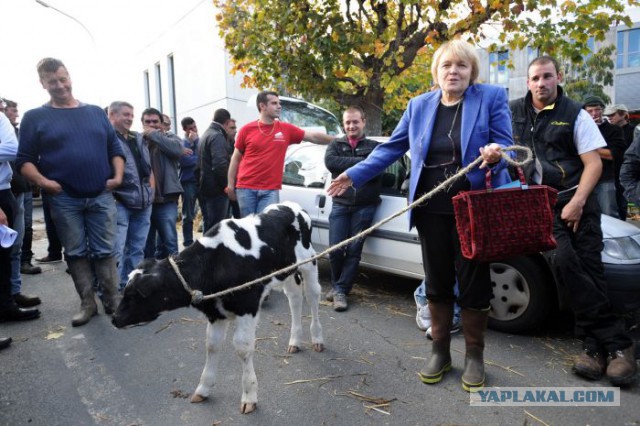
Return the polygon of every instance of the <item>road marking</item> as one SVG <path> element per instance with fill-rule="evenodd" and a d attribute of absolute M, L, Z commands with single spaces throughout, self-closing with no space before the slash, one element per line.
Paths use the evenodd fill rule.
<path fill-rule="evenodd" d="M 104 423 L 113 424 L 144 424 L 137 416 L 135 408 L 126 397 L 125 393 L 103 363 L 97 361 L 99 357 L 87 341 L 83 333 L 79 333 L 68 339 L 61 339 L 57 341 L 57 346 L 70 373 L 74 376 L 77 386 L 77 390 L 81 400 L 88 412 L 98 424 Z"/>

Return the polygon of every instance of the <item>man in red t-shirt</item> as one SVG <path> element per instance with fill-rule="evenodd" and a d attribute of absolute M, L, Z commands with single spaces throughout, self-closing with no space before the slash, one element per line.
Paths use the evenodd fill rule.
<path fill-rule="evenodd" d="M 236 137 L 235 147 L 229 167 L 227 192 L 230 200 L 239 202 L 241 217 L 259 213 L 267 206 L 279 202 L 279 192 L 281 185 L 286 150 L 289 145 L 299 143 L 303 140 L 319 144 L 327 144 L 332 141 L 333 137 L 321 132 L 307 131 L 285 122 L 278 120 L 281 110 L 279 96 L 276 92 L 264 91 L 258 94 L 256 101 L 260 117 L 257 121 L 251 122 L 241 128 Z"/>

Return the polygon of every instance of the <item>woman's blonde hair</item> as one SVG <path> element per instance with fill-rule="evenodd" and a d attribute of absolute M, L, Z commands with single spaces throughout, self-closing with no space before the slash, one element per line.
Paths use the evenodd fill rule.
<path fill-rule="evenodd" d="M 447 42 L 440 46 L 434 54 L 432 59 L 431 72 L 435 87 L 438 87 L 438 68 L 441 58 L 446 54 L 450 54 L 471 64 L 471 70 L 470 84 L 473 84 L 478 77 L 479 73 L 479 58 L 475 48 L 468 42 L 461 40 L 453 40 Z"/>

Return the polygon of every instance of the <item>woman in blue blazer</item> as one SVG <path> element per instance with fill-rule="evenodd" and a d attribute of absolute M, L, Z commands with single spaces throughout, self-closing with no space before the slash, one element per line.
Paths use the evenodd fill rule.
<path fill-rule="evenodd" d="M 467 42 L 456 40 L 444 44 L 434 54 L 431 71 L 438 88 L 412 99 L 388 142 L 377 147 L 366 160 L 347 170 L 333 181 L 328 191 L 329 195 L 340 194 L 350 186 L 359 187 L 380 173 L 408 150 L 411 152 L 410 203 L 480 156 L 484 159 L 480 169 L 490 168 L 494 187 L 510 181 L 505 162 L 501 157 L 501 149 L 513 144 L 511 121 L 506 92 L 504 88 L 474 83 L 479 74 L 479 60 L 474 47 Z M 460 292 L 458 302 L 462 309 L 462 326 L 466 345 L 465 368 L 462 377 L 462 387 L 467 391 L 476 391 L 482 388 L 485 380 L 483 359 L 484 339 L 492 294 L 489 263 L 467 260 L 461 253 L 451 199 L 454 195 L 463 190 L 484 188 L 485 170 L 474 169 L 448 189 L 429 199 L 410 213 L 410 226 L 416 226 L 421 242 L 425 274 L 428 283 L 427 297 L 432 317 L 432 356 L 420 373 L 421 380 L 428 384 L 438 383 L 451 368 L 450 337 L 455 296 L 453 290 L 457 276 Z"/>

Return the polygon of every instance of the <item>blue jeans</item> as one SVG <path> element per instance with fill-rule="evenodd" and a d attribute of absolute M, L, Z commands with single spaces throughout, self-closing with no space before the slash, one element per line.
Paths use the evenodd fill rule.
<path fill-rule="evenodd" d="M 183 188 L 182 199 L 182 222 L 183 244 L 186 247 L 193 243 L 193 221 L 196 214 L 197 188 L 197 182 L 180 182 Z"/>
<path fill-rule="evenodd" d="M 33 256 L 32 248 L 33 228 L 33 195 L 31 191 L 24 193 L 24 219 L 25 231 L 22 243 L 21 263 L 29 262 L 30 263 Z"/>
<path fill-rule="evenodd" d="M 156 203 L 152 204 L 152 209 L 150 222 L 151 222 L 144 252 L 145 258 L 151 258 L 162 259 L 167 257 L 172 254 L 178 253 L 178 241 L 176 224 L 177 218 L 177 201 L 172 202 Z M 158 238 L 156 239 L 156 232 Z"/>
<path fill-rule="evenodd" d="M 593 191 L 596 196 L 602 213 L 611 216 L 615 218 L 619 218 L 619 210 L 617 197 L 615 183 L 614 181 L 601 181 L 596 186 Z"/>
<path fill-rule="evenodd" d="M 225 194 L 220 195 L 211 197 L 203 197 L 203 203 L 202 210 L 207 212 L 204 216 L 206 218 L 204 228 L 204 234 L 211 228 L 222 220 L 228 218 L 229 204 L 229 197 Z"/>
<path fill-rule="evenodd" d="M 118 270 L 120 278 L 120 283 L 119 290 L 123 290 L 128 280 L 128 275 L 144 258 L 144 250 L 150 226 L 151 211 L 152 209 L 151 205 L 143 209 L 132 209 L 125 207 L 122 203 L 117 203 L 117 226 L 116 249 L 116 257 L 118 264 Z"/>
<path fill-rule="evenodd" d="M 237 199 L 240 209 L 240 213 L 243 218 L 251 214 L 257 214 L 262 212 L 268 205 L 279 203 L 279 190 L 257 190 L 242 188 L 237 188 L 236 191 Z"/>
<path fill-rule="evenodd" d="M 55 195 L 44 194 L 49 206 L 51 217 L 55 225 L 57 232 L 65 251 L 65 256 L 70 259 L 91 257 L 92 258 L 103 258 L 110 257 L 115 255 L 116 224 L 117 212 L 115 201 L 111 192 L 105 191 L 93 198 L 74 198 L 63 192 Z"/>
<path fill-rule="evenodd" d="M 5 248 L 0 245 L 0 312 L 15 307 L 11 292 L 11 272 L 12 268 L 11 261 L 11 248 Z M 16 215 L 18 208 L 15 202 L 15 199 L 10 189 L 0 190 L 0 208 L 7 217 L 8 225 L 11 229 L 15 228 L 14 219 Z"/>
<path fill-rule="evenodd" d="M 41 195 L 42 199 L 42 205 L 47 237 L 48 241 L 48 256 L 56 258 L 62 258 L 62 244 L 59 239 L 55 225 L 51 216 L 48 198 L 43 191 Z"/>
<path fill-rule="evenodd" d="M 357 234 L 371 225 L 377 205 L 356 206 L 347 206 L 334 203 L 329 218 L 329 240 L 331 247 Z M 361 238 L 329 254 L 331 270 L 331 279 L 334 291 L 346 294 L 350 292 L 358 272 L 359 263 L 365 238 Z"/>
<path fill-rule="evenodd" d="M 21 262 L 21 254 L 25 230 L 24 209 L 24 204 L 25 194 L 21 193 L 14 196 L 18 207 L 13 223 L 14 229 L 17 233 L 16 239 L 11 249 L 11 293 L 14 295 L 21 292 L 21 274 L 20 270 Z"/>
<path fill-rule="evenodd" d="M 425 302 L 421 304 L 427 304 L 426 293 L 426 279 L 424 279 L 414 292 L 414 297 L 418 300 Z M 460 317 L 461 309 L 457 302 L 454 305 L 454 322 L 460 321 Z M 456 297 L 459 295 L 459 289 L 457 279 L 454 288 L 454 293 Z"/>

